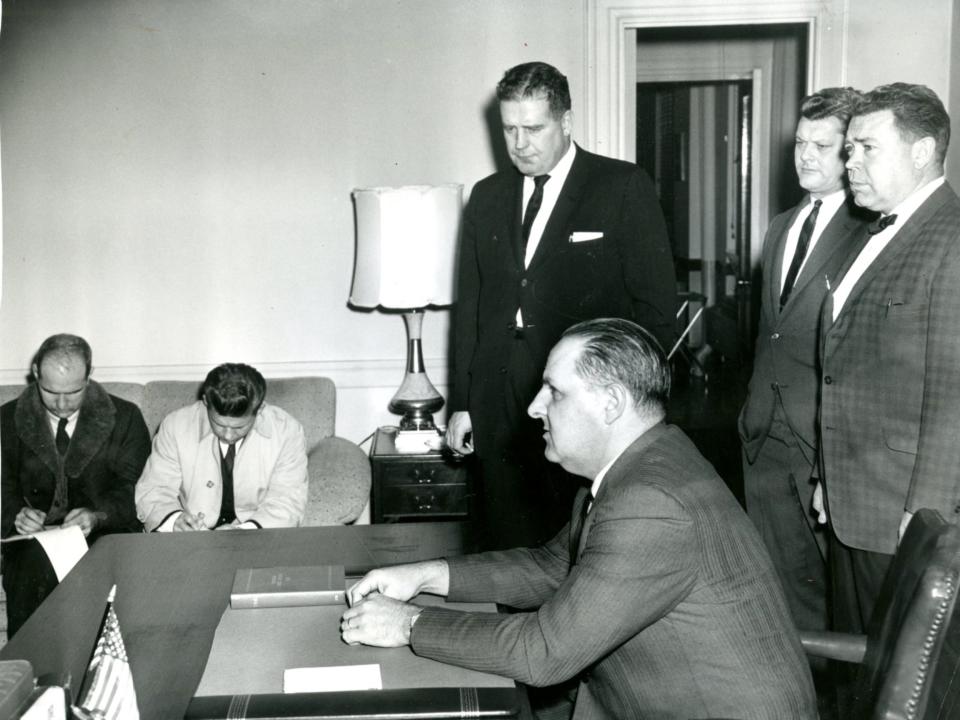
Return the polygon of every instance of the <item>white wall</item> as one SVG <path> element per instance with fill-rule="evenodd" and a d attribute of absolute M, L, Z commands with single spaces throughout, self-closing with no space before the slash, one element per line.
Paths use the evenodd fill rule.
<path fill-rule="evenodd" d="M 347 308 L 355 240 L 350 192 L 355 186 L 458 182 L 470 186 L 495 168 L 485 111 L 504 69 L 525 60 L 544 59 L 565 70 L 574 89 L 575 113 L 583 98 L 582 0 L 283 0 L 36 0 L 7 4 L 0 40 L 0 122 L 3 144 L 3 297 L 0 306 L 0 383 L 21 378 L 40 340 L 59 330 L 82 334 L 92 343 L 100 380 L 198 376 L 225 359 L 250 362 L 269 375 L 328 373 L 339 385 L 338 433 L 357 441 L 392 418 L 385 406 L 401 378 L 406 336 L 400 318 Z M 424 329 L 424 353 L 431 376 L 440 386 L 446 381 L 447 312 L 429 312 Z"/>
<path fill-rule="evenodd" d="M 957 0 L 848 0 L 847 83 L 853 87 L 868 90 L 878 85 L 901 81 L 925 84 L 937 93 L 951 114 L 953 135 L 950 157 L 958 158 L 947 165 L 947 177 L 955 187 L 960 187 L 960 130 L 957 123 L 960 118 L 960 50 L 956 46 L 960 13 Z"/>
<path fill-rule="evenodd" d="M 0 311 L 0 383 L 21 378 L 39 341 L 55 331 L 83 333 L 93 344 L 98 378 L 200 377 L 209 366 L 228 359 L 250 361 L 270 376 L 321 373 L 333 377 L 339 388 L 338 433 L 357 441 L 392 418 L 384 407 L 400 380 L 405 336 L 400 318 L 346 308 L 354 250 L 350 189 L 362 185 L 475 181 L 495 168 L 485 110 L 503 70 L 525 60 L 544 59 L 564 69 L 570 80 L 581 135 L 585 115 L 586 13 L 593 0 L 205 0 L 35 0 L 6 4 L 0 35 L 0 129 L 2 133 L 3 259 Z M 834 15 L 847 23 L 845 82 L 862 88 L 896 80 L 927 83 L 949 102 L 949 96 L 954 0 L 833 0 Z M 434 311 L 425 322 L 425 354 L 431 378 L 445 382 L 447 314 Z"/>

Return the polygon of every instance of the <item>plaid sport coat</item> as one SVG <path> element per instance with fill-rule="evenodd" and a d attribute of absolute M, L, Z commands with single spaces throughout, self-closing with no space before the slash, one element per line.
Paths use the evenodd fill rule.
<path fill-rule="evenodd" d="M 955 522 L 960 518 L 960 199 L 946 182 L 913 214 L 855 285 L 834 323 L 832 294 L 825 299 L 821 327 L 821 458 L 829 513 L 838 538 L 850 547 L 891 554 L 896 550 L 898 527 L 904 511 L 930 507 Z"/>

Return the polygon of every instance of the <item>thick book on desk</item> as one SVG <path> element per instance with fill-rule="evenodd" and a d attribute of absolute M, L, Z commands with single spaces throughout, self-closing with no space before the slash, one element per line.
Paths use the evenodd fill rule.
<path fill-rule="evenodd" d="M 243 568 L 236 571 L 229 605 L 234 609 L 245 609 L 323 605 L 343 605 L 345 600 L 345 574 L 343 565 L 318 565 L 314 566 L 284 566 L 261 568 Z"/>

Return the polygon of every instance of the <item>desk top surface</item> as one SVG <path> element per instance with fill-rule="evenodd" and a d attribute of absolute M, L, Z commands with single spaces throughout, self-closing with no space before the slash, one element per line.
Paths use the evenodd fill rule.
<path fill-rule="evenodd" d="M 471 531 L 465 523 L 420 523 L 246 531 L 163 534 L 111 535 L 100 539 L 0 653 L 0 659 L 29 659 L 37 675 L 71 673 L 75 693 L 94 647 L 110 586 L 117 584 L 116 610 L 129 657 L 143 720 L 182 717 L 199 683 L 221 617 L 228 602 L 236 568 L 341 563 L 350 575 L 358 575 L 374 567 L 459 554 L 472 548 Z"/>

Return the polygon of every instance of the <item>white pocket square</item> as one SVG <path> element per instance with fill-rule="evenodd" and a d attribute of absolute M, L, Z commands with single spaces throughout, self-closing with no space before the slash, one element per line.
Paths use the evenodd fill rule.
<path fill-rule="evenodd" d="M 603 239 L 604 233 L 600 231 L 576 231 L 571 234 L 569 238 L 569 242 L 576 243 L 600 239 Z"/>

